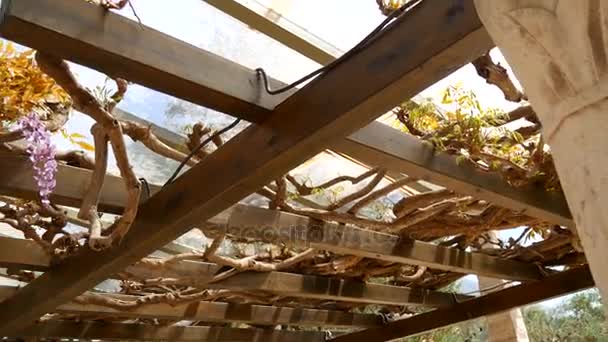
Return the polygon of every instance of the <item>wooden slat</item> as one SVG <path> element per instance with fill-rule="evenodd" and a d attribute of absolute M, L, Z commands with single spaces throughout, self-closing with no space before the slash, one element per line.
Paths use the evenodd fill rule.
<path fill-rule="evenodd" d="M 341 254 L 353 255 L 400 263 L 427 266 L 435 269 L 463 273 L 471 273 L 500 279 L 521 280 L 536 280 L 542 277 L 536 265 L 499 258 L 479 253 L 472 253 L 453 248 L 442 247 L 429 243 L 403 239 L 395 235 L 331 223 L 319 224 L 307 217 L 271 210 L 242 205 L 238 205 L 208 221 L 212 224 L 206 231 L 224 230 L 232 235 L 245 238 L 253 237 L 275 243 L 277 242 L 308 246 Z"/>
<path fill-rule="evenodd" d="M 543 280 L 512 287 L 451 306 L 390 323 L 380 328 L 374 328 L 341 336 L 331 340 L 335 342 L 380 342 L 410 336 L 454 324 L 508 310 L 540 301 L 586 289 L 594 286 L 594 282 L 588 267 L 581 267 L 554 275 Z"/>
<path fill-rule="evenodd" d="M 33 170 L 28 157 L 2 152 L 0 158 L 0 194 L 27 199 L 38 199 L 37 186 L 33 177 Z M 54 191 L 49 198 L 55 204 L 75 207 L 79 207 L 89 185 L 91 174 L 90 170 L 59 164 L 58 168 L 57 183 Z M 106 175 L 100 198 L 99 209 L 105 212 L 118 214 L 122 213 L 126 199 L 126 193 L 123 180 L 118 176 Z M 161 188 L 152 184 L 149 191 L 153 194 Z"/>
<path fill-rule="evenodd" d="M 99 6 L 76 0 L 2 0 L 3 17 L 0 28 L 0 35 L 6 38 L 35 49 L 48 51 L 62 58 L 87 66 L 114 77 L 120 77 L 156 90 L 223 112 L 235 115 L 252 122 L 262 122 L 268 115 L 267 108 L 274 108 L 283 98 L 268 95 L 257 87 L 257 78 L 254 71 L 233 63 L 228 63 L 225 59 L 148 27 L 141 27 L 138 23 L 119 15 L 110 14 Z M 244 77 L 225 77 L 234 74 Z"/>
<path fill-rule="evenodd" d="M 491 43 L 476 14 L 472 0 L 455 2 L 424 2 L 389 26 L 383 33 L 345 61 L 318 77 L 278 106 L 264 124 L 250 126 L 200 163 L 141 205 L 136 219 L 119 246 L 100 253 L 86 250 L 39 277 L 3 303 L 0 312 L 0 336 L 22 328 L 45 313 L 85 291 L 115 272 L 124 268 L 169 242 L 202 221 L 207 220 L 324 149 L 328 141 L 348 135 L 406 98 L 410 97 L 487 50 Z M 20 25 L 19 15 L 33 23 L 43 17 L 56 22 L 70 21 L 95 32 L 94 37 L 105 37 L 99 22 L 91 28 L 88 14 L 78 13 L 65 17 L 67 2 L 76 5 L 78 0 L 50 1 L 53 5 L 39 6 L 40 1 L 22 0 L 32 7 L 8 6 L 3 26 L 27 30 L 17 43 L 47 39 L 47 33 L 29 29 L 31 25 Z M 68 40 L 47 47 L 54 48 L 79 43 Z M 34 8 L 44 8 L 43 14 L 33 16 Z M 232 74 L 222 70 L 222 78 L 231 78 Z M 129 36 L 129 32 L 120 31 L 120 35 Z M 106 20 L 114 14 L 105 13 Z M 20 36 L 13 31 L 12 38 Z M 13 0 L 13 5 L 21 0 Z"/>
<path fill-rule="evenodd" d="M 186 260 L 169 264 L 162 268 L 140 263 L 128 266 L 124 272 L 136 279 L 175 278 L 184 278 L 181 284 L 209 288 L 252 291 L 254 292 L 263 291 L 286 296 L 324 300 L 329 300 L 359 303 L 396 305 L 415 305 L 444 306 L 454 303 L 454 297 L 450 294 L 439 292 L 355 281 L 280 272 L 246 272 L 235 275 L 227 279 L 209 284 L 207 283 L 222 266 L 211 263 Z M 40 257 L 36 259 L 31 258 L 22 262 L 31 262 L 28 268 L 48 269 L 49 258 Z M 0 238 L 0 250 L 7 242 L 17 246 L 26 245 L 32 241 L 24 240 Z M 6 259 L 0 259 L 0 265 L 4 263 Z"/>
<path fill-rule="evenodd" d="M 4 236 L 0 236 L 0 266 L 5 267 L 13 267 L 27 270 L 48 271 L 51 266 L 51 256 L 44 252 L 43 249 L 32 240 L 20 239 Z M 128 266 L 124 271 L 135 276 L 140 279 L 156 278 L 161 277 L 165 278 L 186 277 L 196 275 L 200 281 L 211 278 L 222 266 L 210 263 L 203 263 L 188 261 L 184 261 L 177 263 L 173 263 L 168 267 L 161 268 L 138 263 Z M 170 250 L 175 250 L 175 245 L 168 244 Z"/>
<path fill-rule="evenodd" d="M 85 304 L 75 301 L 71 301 L 56 308 L 55 312 L 67 314 L 96 315 L 129 318 L 137 318 L 204 321 L 205 322 L 222 322 L 243 323 L 261 325 L 288 325 L 322 327 L 371 327 L 383 325 L 383 320 L 381 316 L 373 314 L 366 314 L 327 310 L 259 305 L 242 304 L 219 302 L 208 302 L 204 301 L 182 304 L 153 303 L 127 310 L 121 310 L 111 307 L 93 304 Z M 0 300 L 4 300 L 14 294 L 19 288 L 7 286 L 0 286 Z M 133 301 L 137 296 L 115 294 L 103 294 L 103 296 L 126 301 Z"/>
<path fill-rule="evenodd" d="M 263 12 L 272 9 L 266 9 L 255 3 L 250 2 L 245 5 L 233 0 L 203 0 L 207 3 L 256 30 L 276 40 L 286 46 L 323 65 L 328 64 L 337 58 L 341 53 L 334 47 L 318 39 L 313 40 L 310 34 L 302 29 L 295 32 L 295 27 L 286 28 L 276 23 L 267 17 Z"/>
<path fill-rule="evenodd" d="M 16 267 L 20 269 L 34 270 L 37 271 L 46 270 L 50 265 L 50 256 L 37 244 L 31 240 L 20 239 L 2 236 L 0 239 L 0 267 Z"/>
<path fill-rule="evenodd" d="M 369 165 L 377 165 L 443 186 L 453 191 L 489 201 L 497 205 L 516 210 L 520 210 L 531 216 L 544 219 L 550 222 L 572 227 L 574 224 L 567 203 L 562 193 L 548 192 L 543 187 L 512 187 L 496 173 L 484 172 L 467 163 L 456 163 L 456 157 L 441 153 L 437 153 L 432 146 L 402 132 L 378 122 L 374 122 L 344 139 L 337 141 L 330 146 L 333 150 L 348 155 Z"/>
<path fill-rule="evenodd" d="M 206 285 L 212 288 L 222 288 L 234 290 L 258 289 L 287 296 L 334 301 L 342 301 L 356 303 L 386 305 L 407 305 L 414 306 L 418 305 L 434 307 L 439 307 L 453 304 L 455 300 L 453 295 L 449 293 L 387 285 L 363 282 L 345 279 L 304 275 L 281 272 L 269 272 L 265 273 L 255 272 L 244 272 L 221 281 Z"/>
<path fill-rule="evenodd" d="M 201 326 L 194 327 L 184 326 L 160 326 L 140 324 L 106 323 L 86 321 L 82 322 L 58 321 L 45 321 L 34 325 L 16 336 L 48 338 L 61 338 L 84 339 L 151 341 L 191 341 L 214 342 L 253 342 L 257 341 L 290 342 L 320 342 L 325 341 L 325 333 L 317 331 L 286 331 L 288 330 L 230 328 L 213 326 L 209 327 Z"/>
<path fill-rule="evenodd" d="M 228 228 L 232 235 L 243 236 L 255 234 L 262 239 L 272 239 L 306 245 L 332 252 L 360 256 L 401 263 L 428 266 L 432 268 L 449 271 L 474 274 L 501 279 L 524 280 L 538 279 L 540 275 L 537 266 L 476 253 L 471 253 L 452 248 L 441 247 L 425 242 L 404 240 L 395 235 L 381 233 L 353 227 L 346 227 L 330 224 L 311 226 L 312 222 L 307 217 L 276 211 L 242 205 L 237 205 L 208 221 L 216 228 Z M 37 189 L 31 176 L 31 168 L 28 160 L 23 157 L 0 154 L 0 163 L 7 166 L 0 169 L 0 174 L 6 173 L 5 177 L 0 178 L 9 182 L 0 182 L 0 193 L 7 195 L 35 198 Z M 88 180 L 91 171 L 62 165 L 58 169 L 56 190 L 53 195 L 58 204 L 78 204 L 81 192 Z M 114 208 L 120 203 L 124 203 L 124 187 L 120 178 L 112 176 L 106 176 L 100 203 L 105 207 Z M 151 192 L 156 193 L 161 187 L 151 184 Z M 16 169 L 23 169 L 22 173 L 11 173 Z M 119 200 L 118 194 L 123 195 Z"/>

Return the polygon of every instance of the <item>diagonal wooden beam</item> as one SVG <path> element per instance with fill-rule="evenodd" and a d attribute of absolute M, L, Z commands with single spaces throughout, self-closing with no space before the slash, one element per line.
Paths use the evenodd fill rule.
<path fill-rule="evenodd" d="M 249 194 L 323 150 L 329 141 L 346 136 L 388 110 L 405 98 L 410 97 L 474 58 L 492 45 L 477 16 L 472 0 L 433 3 L 424 1 L 390 25 L 378 36 L 346 60 L 312 81 L 276 108 L 271 116 L 261 125 L 250 126 L 171 184 L 142 204 L 130 230 L 119 246 L 99 253 L 86 249 L 79 255 L 48 271 L 2 303 L 0 314 L 0 336 L 25 327 L 45 313 L 85 291 L 115 272 L 126 267 L 182 234 L 193 226 L 209 219 Z M 70 5 L 76 5 L 78 0 L 47 1 L 13 0 L 4 10 L 0 31 L 23 44 L 38 43 L 36 48 L 44 47 L 49 32 L 36 29 L 36 22 L 49 20 L 56 23 L 71 22 L 87 32 L 96 32 L 82 38 L 109 37 L 106 31 L 101 35 L 103 23 L 97 18 L 81 13 L 72 13 Z M 87 41 L 75 41 L 65 38 L 45 47 L 52 52 L 64 45 L 70 54 L 75 53 L 68 48 L 71 44 L 85 46 Z M 114 33 L 123 36 L 136 32 L 131 31 Z M 203 64 L 190 70 L 207 69 Z M 45 10 L 33 16 L 39 7 Z M 223 70 L 223 78 L 232 77 Z M 105 20 L 115 14 L 105 13 Z M 25 30 L 28 34 L 18 34 L 18 30 Z M 49 6 L 40 6 L 45 1 Z"/>
<path fill-rule="evenodd" d="M 540 270 L 534 265 L 495 257 L 478 253 L 471 253 L 452 248 L 443 247 L 419 241 L 404 240 L 395 235 L 351 227 L 346 227 L 328 223 L 320 226 L 306 217 L 283 212 L 242 205 L 236 205 L 209 220 L 206 231 L 212 233 L 216 229 L 226 229 L 234 236 L 249 237 L 253 234 L 260 239 L 274 242 L 278 241 L 308 246 L 337 253 L 353 255 L 400 263 L 426 266 L 436 269 L 464 273 L 471 273 L 494 278 L 526 281 L 541 278 Z M 0 193 L 7 195 L 35 198 L 38 193 L 31 174 L 30 162 L 24 157 L 0 154 L 0 164 L 7 166 L 0 169 Z M 58 168 L 56 189 L 52 198 L 59 204 L 72 203 L 79 203 L 85 185 L 90 176 L 90 171 L 63 165 Z M 104 183 L 100 204 L 105 207 L 116 207 L 125 202 L 125 192 L 120 178 L 108 175 Z M 161 188 L 150 183 L 151 192 L 155 193 Z M 10 260 L 8 255 L 5 259 L 0 258 L 0 262 Z M 16 170 L 23 170 L 19 173 L 12 173 Z M 10 258 L 22 257 L 17 254 Z"/>
<path fill-rule="evenodd" d="M 508 310 L 540 301 L 586 289 L 594 286 L 594 282 L 588 267 L 579 268 L 565 271 L 549 277 L 544 280 L 511 287 L 507 289 L 456 304 L 450 307 L 438 309 L 427 313 L 416 315 L 410 318 L 392 322 L 380 328 L 374 328 L 341 336 L 331 340 L 335 342 L 380 342 L 414 335 L 450 325 Z"/>
<path fill-rule="evenodd" d="M 296 342 L 325 342 L 325 333 L 321 331 L 294 331 L 254 328 L 249 329 L 212 326 L 163 326 L 142 324 L 110 323 L 87 321 L 80 322 L 60 321 L 46 321 L 38 323 L 14 336 L 21 337 L 56 338 L 111 340 L 146 341 L 190 341 L 213 342 L 244 342 L 267 341 Z"/>
<path fill-rule="evenodd" d="M 95 304 L 87 304 L 76 301 L 71 301 L 56 308 L 55 312 L 67 314 L 96 315 L 126 318 L 137 318 L 202 321 L 207 322 L 226 322 L 262 325 L 287 325 L 321 327 L 373 327 L 383 325 L 383 318 L 378 315 L 316 309 L 285 307 L 202 301 L 184 304 L 152 303 L 130 309 L 122 310 L 107 306 Z M 134 301 L 138 296 L 115 294 L 104 294 L 96 293 L 96 295 L 124 301 Z M 4 300 L 18 291 L 18 287 L 0 286 L 0 300 Z"/>

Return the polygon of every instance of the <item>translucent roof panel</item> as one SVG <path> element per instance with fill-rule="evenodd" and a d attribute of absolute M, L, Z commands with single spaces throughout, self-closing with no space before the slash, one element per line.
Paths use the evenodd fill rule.
<path fill-rule="evenodd" d="M 287 19 L 297 24 L 316 36 L 344 51 L 350 49 L 386 18 L 381 14 L 375 1 L 371 0 L 361 1 L 330 1 L 314 0 L 306 1 L 284 0 L 237 0 L 241 3 L 247 4 L 256 2 L 274 10 L 282 15 Z"/>
<path fill-rule="evenodd" d="M 285 82 L 290 82 L 300 78 L 304 74 L 317 68 L 318 64 L 258 32 L 251 29 L 246 25 L 220 11 L 201 0 L 182 0 L 174 5 L 169 5 L 165 2 L 138 0 L 132 0 L 133 5 L 143 24 L 191 44 L 228 59 L 252 69 L 263 67 L 273 77 Z M 137 20 L 129 8 L 117 12 L 134 20 Z"/>

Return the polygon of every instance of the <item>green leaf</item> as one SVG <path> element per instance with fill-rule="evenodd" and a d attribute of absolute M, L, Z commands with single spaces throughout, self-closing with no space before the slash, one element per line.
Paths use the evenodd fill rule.
<path fill-rule="evenodd" d="M 461 165 L 463 161 L 464 162 L 465 161 L 467 157 L 464 155 L 459 155 L 456 159 L 456 163 L 457 165 Z"/>

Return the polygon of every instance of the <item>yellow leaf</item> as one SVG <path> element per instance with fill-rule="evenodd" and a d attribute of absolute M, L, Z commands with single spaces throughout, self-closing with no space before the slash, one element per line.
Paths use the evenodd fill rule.
<path fill-rule="evenodd" d="M 71 135 L 70 133 L 70 138 L 77 138 L 83 139 L 87 138 L 83 135 L 78 133 L 72 133 Z"/>
<path fill-rule="evenodd" d="M 91 145 L 85 142 L 80 141 L 76 141 L 74 142 L 82 148 L 88 151 L 94 151 L 94 146 Z"/>
<path fill-rule="evenodd" d="M 6 53 L 10 55 L 12 55 L 13 54 L 15 50 L 13 45 L 12 42 L 8 42 L 8 43 L 5 48 Z"/>

